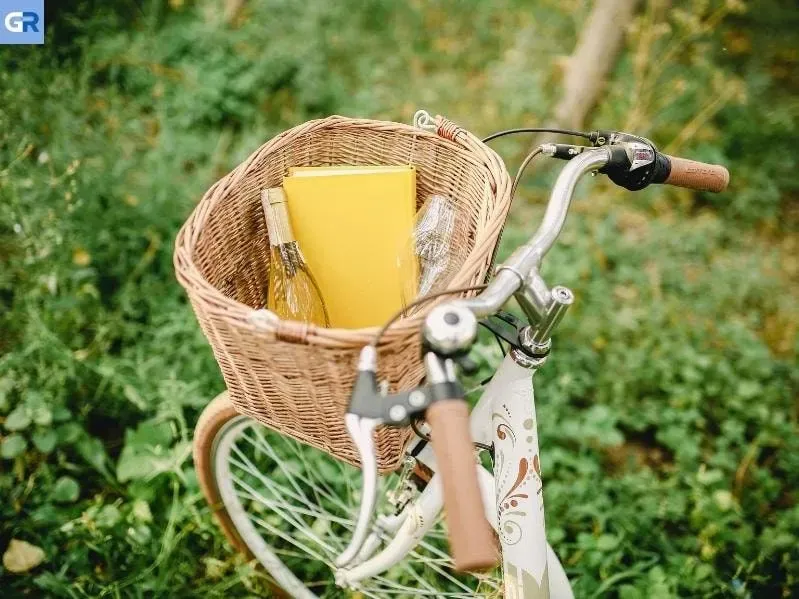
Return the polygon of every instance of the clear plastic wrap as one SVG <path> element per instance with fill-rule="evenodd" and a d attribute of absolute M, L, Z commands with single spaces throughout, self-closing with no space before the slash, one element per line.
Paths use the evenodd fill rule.
<path fill-rule="evenodd" d="M 414 232 L 415 251 L 419 264 L 419 278 L 418 297 L 424 296 L 436 290 L 445 283 L 453 269 L 452 248 L 452 243 L 455 227 L 455 209 L 450 199 L 445 196 L 436 194 L 429 196 L 417 214 Z"/>
<path fill-rule="evenodd" d="M 429 195 L 416 215 L 413 231 L 406 243 L 413 246 L 413 252 L 402 250 L 400 256 L 413 255 L 414 264 L 407 264 L 402 259 L 398 260 L 399 275 L 403 282 L 403 306 L 407 306 L 414 300 L 444 288 L 456 267 L 454 256 L 453 240 L 455 233 L 455 207 L 448 197 L 438 194 Z"/>

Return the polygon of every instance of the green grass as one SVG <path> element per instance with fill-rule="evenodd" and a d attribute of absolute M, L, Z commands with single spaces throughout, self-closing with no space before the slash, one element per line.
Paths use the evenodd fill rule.
<path fill-rule="evenodd" d="M 41 546 L 47 557 L 37 569 L 16 576 L 0 568 L 0 585 L 10 597 L 244 597 L 266 592 L 262 573 L 233 555 L 215 528 L 199 492 L 189 454 L 192 427 L 203 405 L 224 387 L 217 368 L 171 269 L 173 235 L 204 191 L 273 134 L 309 118 L 334 113 L 408 121 L 417 106 L 446 114 L 479 134 L 505 127 L 545 123 L 556 96 L 559 56 L 569 54 L 588 7 L 582 2 L 442 2 L 291 3 L 253 0 L 238 28 L 221 25 L 218 1 L 140 3 L 65 2 L 54 8 L 47 47 L 0 49 L 0 493 L 0 551 L 13 537 Z M 795 20 L 791 7 L 776 0 L 759 2 L 747 13 L 729 12 L 727 2 L 678 1 L 671 12 L 646 3 L 590 126 L 629 127 L 678 153 L 732 165 L 732 191 L 719 197 L 662 189 L 629 195 L 597 179 L 583 185 L 560 243 L 546 259 L 546 279 L 572 288 L 579 299 L 558 333 L 552 358 L 536 379 L 549 535 L 582 597 L 789 597 L 799 590 L 799 443 L 797 433 L 797 178 L 792 144 L 797 131 Z M 519 196 L 503 244 L 504 255 L 534 230 L 554 167 L 539 168 Z M 496 146 L 515 166 L 528 142 L 514 139 Z"/>

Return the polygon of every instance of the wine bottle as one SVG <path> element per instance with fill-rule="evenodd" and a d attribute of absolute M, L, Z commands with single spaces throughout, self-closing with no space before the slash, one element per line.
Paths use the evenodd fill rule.
<path fill-rule="evenodd" d="M 320 290 L 304 258 L 291 229 L 284 193 L 282 187 L 263 189 L 261 199 L 265 217 L 270 246 L 269 286 L 267 296 L 267 308 L 282 318 L 310 323 L 326 327 L 330 325 L 328 316 Z"/>

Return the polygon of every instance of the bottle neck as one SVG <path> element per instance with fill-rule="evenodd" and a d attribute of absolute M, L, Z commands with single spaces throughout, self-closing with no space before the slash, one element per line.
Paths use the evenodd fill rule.
<path fill-rule="evenodd" d="M 295 240 L 291 227 L 288 214 L 285 195 L 281 187 L 265 189 L 262 193 L 262 206 L 264 211 L 270 245 L 275 246 L 291 243 Z"/>

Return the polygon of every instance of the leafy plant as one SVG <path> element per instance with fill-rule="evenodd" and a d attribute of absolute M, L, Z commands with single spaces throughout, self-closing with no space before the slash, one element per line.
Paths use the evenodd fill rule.
<path fill-rule="evenodd" d="M 418 106 L 446 114 L 477 133 L 546 122 L 558 80 L 558 57 L 570 53 L 588 6 L 575 0 L 417 3 L 248 1 L 238 28 L 223 24 L 218 1 L 79 2 L 48 4 L 48 43 L 42 48 L 2 47 L 0 55 L 0 371 L 0 550 L 16 539 L 36 554 L 29 571 L 0 570 L 0 586 L 12 596 L 236 597 L 267 593 L 263 573 L 232 553 L 204 505 L 189 456 L 192 427 L 200 410 L 222 387 L 221 376 L 172 272 L 171 240 L 202 193 L 273 134 L 312 117 L 334 113 L 407 121 Z M 795 6 L 779 0 L 644 2 L 592 126 L 629 126 L 675 152 L 731 165 L 733 191 L 717 198 L 662 188 L 631 197 L 596 180 L 577 198 L 561 242 L 547 257 L 545 277 L 573 288 L 578 299 L 558 333 L 552 358 L 536 377 L 549 535 L 582 597 L 787 596 L 796 595 L 799 464 L 797 440 L 796 183 L 792 146 L 797 132 Z M 522 186 L 500 255 L 527 238 L 538 221 L 552 174 L 543 171 Z M 518 138 L 497 143 L 510 166 L 529 143 Z M 483 345 L 475 353 L 485 373 L 498 361 L 497 349 Z"/>

